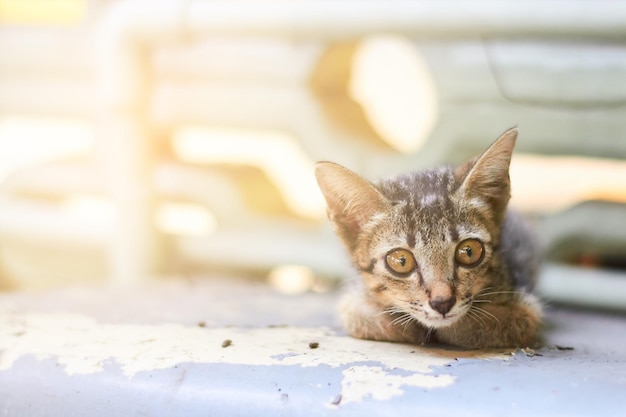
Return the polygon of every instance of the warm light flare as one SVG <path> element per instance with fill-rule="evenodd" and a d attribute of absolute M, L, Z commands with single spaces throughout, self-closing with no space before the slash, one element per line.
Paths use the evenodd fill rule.
<path fill-rule="evenodd" d="M 399 151 L 407 153 L 417 151 L 425 142 L 434 127 L 437 117 L 437 92 L 427 66 L 412 42 L 402 37 L 389 35 L 369 37 L 361 42 L 354 57 L 350 87 L 350 93 L 355 100 L 360 103 L 370 123 L 382 138 Z"/>
<path fill-rule="evenodd" d="M 177 202 L 170 202 L 159 205 L 155 215 L 155 221 L 158 229 L 163 232 L 177 235 L 196 236 L 205 236 L 210 234 L 216 230 L 217 226 L 217 220 L 214 214 L 203 206 L 197 204 Z"/>
<path fill-rule="evenodd" d="M 92 126 L 85 120 L 45 117 L 31 117 L 7 114 L 0 117 L 0 182 L 11 173 L 17 170 L 61 157 L 84 155 L 89 153 L 96 137 Z"/>
<path fill-rule="evenodd" d="M 296 140 L 287 134 L 279 131 L 256 130 L 235 128 L 186 126 L 175 132 L 173 142 L 175 152 L 183 161 L 201 163 L 232 163 L 247 164 L 259 167 L 278 187 L 290 208 L 296 213 L 306 218 L 319 218 L 323 216 L 325 208 L 324 202 L 313 177 L 313 163 L 298 146 Z"/>
<path fill-rule="evenodd" d="M 315 281 L 315 276 L 311 268 L 299 265 L 280 265 L 271 270 L 268 276 L 268 280 L 271 286 L 280 292 L 292 295 L 305 293 L 313 288 Z"/>
<path fill-rule="evenodd" d="M 0 0 L 0 23 L 7 24 L 76 24 L 83 20 L 87 11 L 87 0 Z"/>
<path fill-rule="evenodd" d="M 551 157 L 523 154 L 515 154 L 511 163 L 510 172 L 512 187 L 512 205 L 522 210 L 542 213 L 558 211 L 583 201 L 593 199 L 601 199 L 626 203 L 626 161 L 610 160 L 595 158 L 571 157 Z"/>

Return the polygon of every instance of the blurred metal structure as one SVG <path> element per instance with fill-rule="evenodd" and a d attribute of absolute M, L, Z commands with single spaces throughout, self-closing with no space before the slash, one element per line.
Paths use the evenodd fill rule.
<path fill-rule="evenodd" d="M 29 230 L 31 239 L 64 242 L 71 236 L 74 243 L 90 242 L 107 250 L 108 273 L 114 282 L 125 285 L 158 273 L 162 269 L 164 240 L 154 228 L 153 216 L 158 199 L 180 195 L 214 206 L 224 227 L 207 238 L 174 237 L 173 245 L 185 260 L 209 265 L 241 263 L 240 253 L 246 253 L 250 268 L 265 269 L 280 263 L 305 264 L 326 275 L 346 275 L 349 270 L 328 229 L 273 219 L 235 220 L 227 214 L 236 201 L 214 190 L 228 188 L 220 177 L 195 168 L 161 160 L 157 143 L 178 127 L 189 123 L 274 129 L 291 132 L 312 160 L 333 159 L 372 177 L 444 162 L 457 162 L 480 151 L 501 131 L 517 123 L 524 131 L 519 151 L 547 154 L 587 155 L 626 159 L 626 143 L 617 139 L 626 132 L 626 4 L 612 1 L 394 1 L 288 1 L 120 0 L 112 2 L 93 2 L 88 22 L 79 28 L 41 30 L 34 34 L 21 28 L 1 28 L 0 45 L 8 58 L 0 70 L 0 111 L 78 116 L 95 121 L 97 137 L 96 164 L 60 164 L 39 168 L 14 176 L 6 185 L 0 208 L 0 234 L 17 236 Z M 332 100 L 312 91 L 311 80 L 325 52 L 336 44 L 351 44 L 379 32 L 407 36 L 427 62 L 438 93 L 438 123 L 418 153 L 405 155 L 360 139 L 365 128 L 355 123 L 339 126 L 326 113 L 324 100 Z M 58 222 L 53 211 L 23 200 L 22 194 L 59 194 L 79 191 L 104 194 L 113 198 L 117 220 L 112 230 L 96 231 Z M 558 240 L 579 233 L 575 224 L 569 224 Z M 249 52 L 232 52 L 228 45 L 252 45 Z M 626 306 L 624 279 L 611 292 L 621 294 Z M 621 235 L 613 247 L 624 254 L 625 237 Z M 559 301 L 563 294 L 543 286 L 549 297 Z M 595 286 L 591 276 L 579 293 Z M 555 238 L 545 235 L 544 242 L 549 247 Z M 35 217 L 42 227 L 29 227 Z M 589 59 L 576 59 L 583 52 Z M 28 67 L 30 75 L 19 72 Z M 617 209 L 624 216 L 624 206 Z"/>

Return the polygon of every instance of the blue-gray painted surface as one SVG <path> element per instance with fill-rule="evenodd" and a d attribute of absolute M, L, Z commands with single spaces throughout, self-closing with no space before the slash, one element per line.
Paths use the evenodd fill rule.
<path fill-rule="evenodd" d="M 404 395 L 387 401 L 367 400 L 341 406 L 341 372 L 347 367 L 253 366 L 218 364 L 182 364 L 170 369 L 140 373 L 131 378 L 125 377 L 114 363 L 107 364 L 103 373 L 70 377 L 52 360 L 39 361 L 32 358 L 22 358 L 9 370 L 0 372 L 0 415 L 7 416 L 155 416 L 205 416 L 210 415 L 233 416 L 306 416 L 311 415 L 374 416 L 394 413 L 435 416 L 585 416 L 622 417 L 626 408 L 626 378 L 624 358 L 584 361 L 576 351 L 559 351 L 554 348 L 538 350 L 540 356 L 528 357 L 520 351 L 510 361 L 462 359 L 434 371 L 455 376 L 457 381 L 449 387 L 440 389 L 422 389 L 407 387 Z"/>
<path fill-rule="evenodd" d="M 20 357 L 6 369 L 0 371 L 0 416 L 16 417 L 133 416 L 336 416 L 418 415 L 423 416 L 531 416 L 536 417 L 581 416 L 626 417 L 626 320 L 625 316 L 553 308 L 548 314 L 547 346 L 536 351 L 518 351 L 508 359 L 456 359 L 446 366 L 432 368 L 432 375 L 452 375 L 455 383 L 439 388 L 402 387 L 403 394 L 382 401 L 367 396 L 361 402 L 341 403 L 343 372 L 354 365 L 386 366 L 369 357 L 365 363 L 361 356 L 355 356 L 355 362 L 334 367 L 323 364 L 315 366 L 285 365 L 247 365 L 227 363 L 182 363 L 170 368 L 137 372 L 129 377 L 113 359 L 105 361 L 102 372 L 70 375 L 55 358 L 37 359 L 31 356 Z M 31 304 L 25 295 L 1 295 L 0 305 L 10 306 L 12 311 L 61 312 L 61 306 L 54 306 L 53 298 L 68 301 L 56 293 L 55 297 L 43 300 L 39 294 Z M 314 315 L 317 308 L 320 317 L 328 317 L 328 303 L 335 301 L 333 297 L 303 297 L 299 317 L 306 311 Z M 291 320 L 278 296 L 271 317 L 279 317 L 282 310 L 286 321 L 295 327 L 298 320 Z M 85 309 L 96 316 L 94 307 L 83 298 L 77 307 L 66 304 L 64 308 L 75 313 Z M 139 314 L 132 317 L 134 322 L 158 322 L 155 310 L 151 310 L 149 320 Z M 224 311 L 210 313 L 208 306 L 199 309 L 202 318 L 212 320 Z M 170 305 L 159 312 L 171 322 L 174 306 Z M 387 369 L 389 374 L 405 376 L 411 373 L 403 369 Z M 277 348 L 277 361 L 290 360 L 290 355 Z M 200 318 L 190 313 L 183 321 L 194 323 Z M 107 293 L 95 291 L 104 306 Z M 236 315 L 240 325 L 246 315 L 240 311 Z M 297 303 L 292 299 L 286 303 L 288 311 Z M 115 306 L 123 312 L 125 301 L 121 300 Z M 269 295 L 265 294 L 263 304 L 271 304 Z M 184 301 L 185 297 L 178 293 L 177 303 Z M 191 312 L 193 307 L 188 304 L 182 309 Z M 251 321 L 263 319 L 256 315 Z"/>

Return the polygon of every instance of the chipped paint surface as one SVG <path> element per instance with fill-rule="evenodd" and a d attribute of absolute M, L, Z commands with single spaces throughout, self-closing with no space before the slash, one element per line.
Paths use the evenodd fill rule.
<path fill-rule="evenodd" d="M 405 376 L 391 374 L 382 367 L 372 366 L 353 366 L 343 371 L 344 377 L 342 381 L 342 404 L 346 404 L 352 402 L 359 402 L 368 397 L 378 400 L 384 400 L 404 394 L 403 386 L 409 386 L 423 388 L 441 388 L 450 385 L 454 382 L 454 377 L 447 375 L 432 375 L 421 373 L 415 373 Z"/>
<path fill-rule="evenodd" d="M 448 364 L 458 357 L 495 357 L 487 354 L 429 349 L 408 345 L 358 340 L 336 334 L 334 330 L 327 328 L 275 327 L 257 328 L 211 328 L 183 326 L 176 324 L 149 325 L 103 324 L 90 317 L 72 314 L 21 314 L 0 312 L 0 370 L 9 369 L 20 357 L 31 356 L 41 360 L 53 358 L 62 366 L 68 375 L 86 374 L 102 372 L 107 363 L 116 362 L 129 379 L 140 372 L 170 368 L 182 363 L 294 366 L 310 367 L 314 366 L 347 367 L 343 372 L 342 403 L 357 402 L 368 397 L 378 400 L 384 400 L 403 394 L 402 387 L 440 388 L 453 384 L 454 380 L 450 375 L 432 375 L 432 367 Z M 317 342 L 320 346 L 314 350 L 309 347 L 310 342 Z M 398 369 L 405 373 L 399 376 Z"/>

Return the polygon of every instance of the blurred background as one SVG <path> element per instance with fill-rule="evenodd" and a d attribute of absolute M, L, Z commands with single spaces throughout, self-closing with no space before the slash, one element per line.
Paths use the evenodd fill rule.
<path fill-rule="evenodd" d="M 614 1 L 397 1 L 25 0 L 0 0 L 0 289 L 35 290 L 97 282 L 124 286 L 161 277 L 235 275 L 268 281 L 282 292 L 327 291 L 353 273 L 326 220 L 324 202 L 312 175 L 315 160 L 334 160 L 372 179 L 441 164 L 458 163 L 480 153 L 504 130 L 518 125 L 520 136 L 512 166 L 513 206 L 524 212 L 536 227 L 548 261 L 541 274 L 540 290 L 546 298 L 559 302 L 626 310 L 626 6 Z"/>

